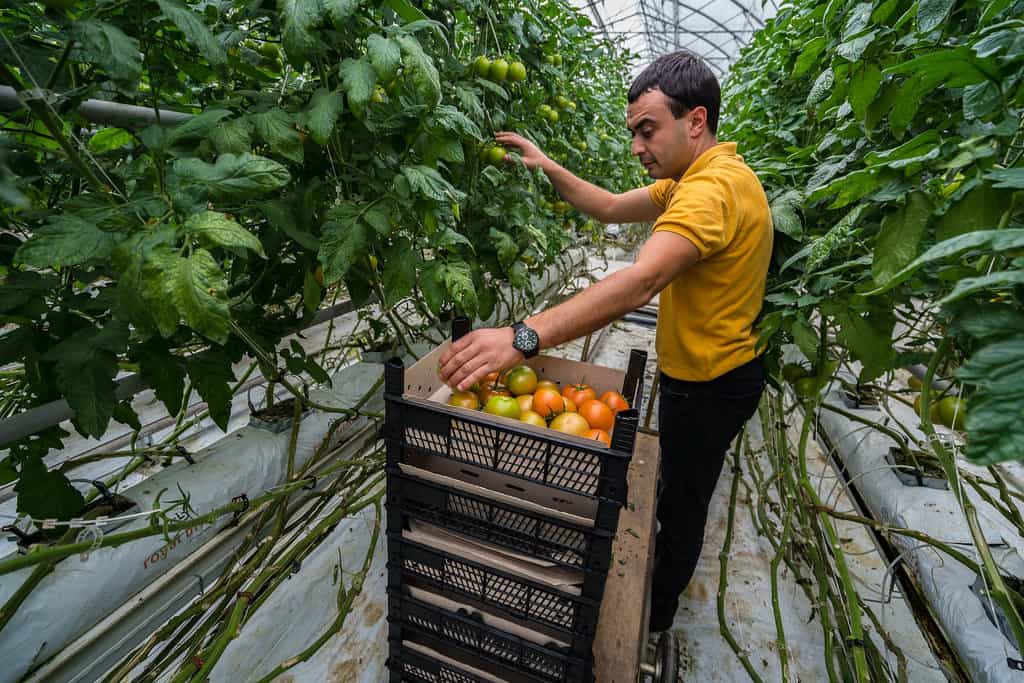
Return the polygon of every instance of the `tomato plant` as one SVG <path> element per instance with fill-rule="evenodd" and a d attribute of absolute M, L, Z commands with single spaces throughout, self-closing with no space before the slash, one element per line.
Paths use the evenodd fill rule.
<path fill-rule="evenodd" d="M 394 311 L 400 304 L 429 326 L 449 309 L 484 319 L 494 311 L 500 283 L 530 297 L 532 279 L 572 242 L 580 221 L 543 208 L 552 191 L 547 179 L 516 164 L 485 165 L 474 152 L 500 128 L 526 132 L 547 150 L 565 154 L 566 165 L 619 190 L 641 182 L 621 130 L 628 57 L 614 44 L 588 33 L 589 19 L 559 0 L 437 0 L 421 7 L 404 0 L 365 4 L 316 0 L 104 3 L 68 2 L 16 3 L 0 11 L 0 83 L 21 92 L 45 89 L 51 94 L 0 118 L 0 276 L 3 284 L 0 356 L 15 389 L 5 395 L 8 413 L 66 398 L 80 434 L 99 438 L 113 419 L 139 427 L 129 402 L 115 396 L 115 378 L 121 370 L 137 371 L 173 416 L 197 393 L 218 425 L 226 428 L 234 383 L 232 364 L 255 353 L 268 380 L 302 372 L 323 382 L 328 375 L 311 356 L 276 354 L 278 342 L 310 320 L 323 302 L 348 297 L 360 308 L 377 301 L 366 343 L 406 343 L 421 331 Z M 49 450 L 61 448 L 65 432 L 56 427 L 5 446 L 7 479 L 22 475 L 20 510 L 41 517 L 74 515 L 82 507 L 62 475 L 32 466 Z M 119 127 L 94 125 L 77 111 L 88 97 L 191 114 L 175 125 L 125 123 Z M 555 126 L 536 109 L 570 84 L 580 110 Z M 586 139 L 593 153 L 583 157 L 567 140 Z M 486 80 L 496 65 L 506 83 Z"/>
<path fill-rule="evenodd" d="M 860 363 L 859 384 L 869 383 L 900 366 L 929 362 L 944 338 L 951 341 L 937 366 L 939 373 L 964 382 L 970 395 L 967 456 L 979 464 L 1019 458 L 1024 444 L 1024 393 L 1024 260 L 1015 252 L 1023 243 L 1024 66 L 1018 5 L 992 0 L 964 0 L 923 4 L 895 0 L 879 4 L 794 2 L 758 33 L 733 67 L 725 87 L 721 139 L 733 140 L 761 177 L 770 197 L 776 241 L 761 331 L 776 371 L 781 342 L 794 342 L 817 369 L 831 357 Z"/>

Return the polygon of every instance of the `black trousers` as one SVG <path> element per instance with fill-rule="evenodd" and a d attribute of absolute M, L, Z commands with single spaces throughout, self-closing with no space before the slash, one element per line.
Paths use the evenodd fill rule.
<path fill-rule="evenodd" d="M 656 511 L 659 527 L 656 542 L 649 628 L 651 632 L 666 630 L 671 626 L 680 596 L 692 577 L 702 548 L 708 508 L 730 444 L 755 411 L 764 387 L 764 368 L 760 357 L 755 359 L 707 383 L 676 380 L 662 373 L 660 377 L 659 420 L 661 459 L 659 497 Z"/>

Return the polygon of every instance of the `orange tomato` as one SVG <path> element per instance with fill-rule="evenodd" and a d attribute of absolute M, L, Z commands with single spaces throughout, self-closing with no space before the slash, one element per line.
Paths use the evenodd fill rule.
<path fill-rule="evenodd" d="M 499 377 L 499 372 L 492 372 L 485 376 L 484 381 L 485 384 L 493 384 L 498 383 Z"/>
<path fill-rule="evenodd" d="M 556 391 L 560 391 L 559 387 L 557 383 L 551 380 L 545 379 L 540 379 L 537 384 L 537 389 L 545 388 L 545 387 L 553 389 Z"/>
<path fill-rule="evenodd" d="M 610 447 L 611 443 L 611 438 L 609 433 L 601 429 L 591 429 L 585 436 L 592 439 L 598 440 Z"/>
<path fill-rule="evenodd" d="M 592 428 L 610 432 L 614 426 L 615 414 L 608 405 L 596 399 L 589 399 L 579 406 L 579 414 L 586 419 Z"/>
<path fill-rule="evenodd" d="M 580 436 L 585 436 L 590 430 L 590 426 L 585 419 L 576 413 L 565 412 L 557 416 L 550 424 L 550 428 L 565 433 Z"/>
<path fill-rule="evenodd" d="M 452 393 L 447 404 L 454 406 L 474 410 L 479 409 L 480 405 L 477 395 L 470 391 L 457 391 Z"/>
<path fill-rule="evenodd" d="M 533 395 L 532 410 L 543 417 L 560 414 L 565 410 L 565 403 L 563 397 L 555 390 L 548 388 L 543 388 L 536 391 Z"/>
<path fill-rule="evenodd" d="M 505 396 L 507 397 L 512 395 L 508 388 L 503 385 L 495 383 L 486 383 L 483 388 L 479 391 L 478 395 L 481 405 L 486 405 L 491 396 Z"/>
<path fill-rule="evenodd" d="M 617 413 L 630 408 L 628 401 L 617 391 L 606 391 L 599 399 L 608 406 L 613 412 Z"/>
<path fill-rule="evenodd" d="M 533 394 L 524 394 L 516 397 L 520 407 L 520 410 L 524 412 L 527 411 L 532 411 L 533 399 Z"/>
<path fill-rule="evenodd" d="M 547 427 L 547 424 L 543 417 L 531 410 L 521 411 L 519 419 L 520 421 L 540 427 Z"/>
<path fill-rule="evenodd" d="M 562 395 L 572 400 L 577 406 L 588 400 L 597 398 L 596 390 L 584 383 L 569 384 L 562 390 Z"/>
<path fill-rule="evenodd" d="M 562 396 L 565 404 L 565 412 L 578 412 L 577 406 L 570 398 Z"/>

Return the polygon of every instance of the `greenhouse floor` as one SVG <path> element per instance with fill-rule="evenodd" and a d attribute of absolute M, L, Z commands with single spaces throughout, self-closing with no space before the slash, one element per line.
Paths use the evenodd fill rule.
<path fill-rule="evenodd" d="M 732 472 L 727 464 L 718 483 L 709 514 L 704 545 L 697 570 L 682 599 L 672 629 L 680 645 L 679 678 L 684 681 L 741 681 L 749 679 L 739 660 L 720 633 L 717 600 L 720 571 L 719 555 L 726 533 Z M 781 681 L 776 629 L 771 602 L 770 565 L 774 553 L 768 540 L 757 535 L 751 518 L 752 502 L 741 493 L 737 501 L 728 567 L 728 580 L 725 607 L 727 625 L 764 681 Z M 886 576 L 888 561 L 878 552 L 871 534 L 858 524 L 839 521 L 837 525 L 855 582 L 907 660 L 908 681 L 945 681 L 946 679 L 897 585 L 887 605 L 883 603 L 882 587 L 884 578 L 887 594 L 892 576 Z M 783 566 L 779 575 L 779 597 L 793 680 L 828 681 L 824 662 L 822 629 L 801 587 Z M 631 348 L 645 348 L 650 356 L 645 381 L 645 404 L 649 399 L 656 361 L 654 329 L 634 323 L 616 322 L 604 331 L 588 354 L 592 363 L 614 367 L 623 366 Z M 812 441 L 808 463 L 813 484 L 825 497 L 836 483 L 836 474 L 818 443 Z M 828 498 L 836 509 L 845 511 L 855 508 L 841 483 Z M 763 440 L 760 424 L 756 417 L 746 426 L 752 452 L 759 453 Z M 577 340 L 549 352 L 578 360 L 585 340 Z M 800 425 L 792 418 L 789 425 L 791 443 L 797 441 Z M 609 262 L 606 274 L 629 264 L 621 262 Z M 657 427 L 656 407 L 649 425 Z M 643 405 L 642 420 L 647 418 L 647 405 Z M 594 272 L 600 278 L 600 266 Z"/>

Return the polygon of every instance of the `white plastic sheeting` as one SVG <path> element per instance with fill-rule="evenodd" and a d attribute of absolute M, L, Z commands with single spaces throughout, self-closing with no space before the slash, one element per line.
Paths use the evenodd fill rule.
<path fill-rule="evenodd" d="M 230 515 L 211 524 L 175 533 L 169 542 L 162 536 L 147 537 L 119 547 L 98 549 L 83 558 L 74 556 L 57 564 L 53 572 L 44 578 L 15 613 L 0 640 L 0 659 L 6 663 L 0 671 L 0 681 L 17 681 L 37 664 L 43 662 L 173 566 L 231 522 Z M 274 434 L 259 428 L 245 427 L 194 455 L 195 465 L 180 461 L 122 493 L 142 510 L 165 506 L 185 493 L 196 517 L 227 504 L 238 495 L 254 498 L 284 480 L 290 433 Z M 311 398 L 330 405 L 353 406 L 381 376 L 380 365 L 361 364 L 345 370 L 343 381 L 336 381 L 336 389 L 310 391 Z M 324 438 L 338 414 L 312 413 L 301 422 L 295 460 L 297 468 L 306 462 Z M 6 601 L 31 573 L 31 567 L 4 577 L 0 584 L 0 602 Z M 119 533 L 146 526 L 149 520 L 136 520 L 106 533 Z"/>
<path fill-rule="evenodd" d="M 962 511 L 951 491 L 903 485 L 884 459 L 895 441 L 873 429 L 823 408 L 820 412 L 820 423 L 873 516 L 880 522 L 920 531 L 955 546 L 964 554 L 977 558 Z M 908 537 L 892 534 L 890 538 L 921 587 L 944 632 L 956 650 L 972 680 L 981 683 L 1004 683 L 1024 681 L 1024 672 L 1009 668 L 1008 658 L 1021 660 L 1020 654 L 988 617 L 983 603 L 971 589 L 977 575 L 951 558 Z M 978 509 L 981 527 L 996 559 L 1007 573 L 1024 577 L 1024 564 L 1017 552 L 1023 541 L 1010 523 L 964 484 L 965 493 Z M 915 427 L 920 423 L 910 407 L 892 400 L 889 405 L 895 419 L 908 428 L 916 438 L 924 440 L 926 436 Z M 860 416 L 893 426 L 895 421 L 877 410 L 846 409 Z M 839 392 L 833 391 L 824 399 L 846 410 Z M 953 436 L 946 428 L 936 426 L 941 435 Z M 974 466 L 961 462 L 961 469 L 971 470 Z"/>

